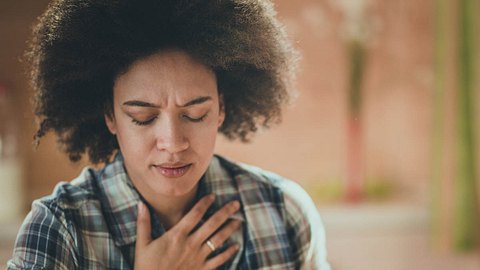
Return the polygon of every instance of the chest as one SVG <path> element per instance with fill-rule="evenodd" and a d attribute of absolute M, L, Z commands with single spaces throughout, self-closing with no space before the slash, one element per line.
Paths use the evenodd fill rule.
<path fill-rule="evenodd" d="M 246 206 L 243 210 L 245 221 L 241 227 L 227 240 L 226 246 L 235 243 L 240 244 L 240 249 L 233 259 L 218 269 L 295 269 L 293 252 L 294 248 L 294 232 L 287 227 L 281 212 L 274 205 L 270 206 Z M 76 232 L 76 261 L 79 269 L 133 269 L 135 249 L 135 242 L 127 245 L 117 245 L 108 231 L 107 227 L 100 226 L 104 228 L 93 232 L 79 231 Z"/>

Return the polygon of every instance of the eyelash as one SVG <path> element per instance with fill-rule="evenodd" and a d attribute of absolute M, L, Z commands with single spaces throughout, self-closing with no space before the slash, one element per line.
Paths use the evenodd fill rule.
<path fill-rule="evenodd" d="M 183 116 L 188 120 L 192 122 L 197 123 L 204 121 L 205 117 L 206 118 L 208 114 L 209 113 L 205 114 L 199 118 L 192 118 L 186 115 Z"/>
<path fill-rule="evenodd" d="M 137 125 L 140 126 L 145 126 L 153 122 L 157 117 L 154 117 L 150 119 L 145 121 L 139 121 L 133 118 L 132 117 L 132 122 Z"/>
<path fill-rule="evenodd" d="M 145 126 L 150 124 L 158 117 L 154 117 L 150 119 L 145 121 L 139 121 L 133 118 L 132 117 L 132 122 L 137 125 L 140 126 Z M 194 123 L 198 123 L 204 121 L 208 114 L 208 113 L 198 118 L 192 118 L 186 115 L 183 116 L 188 120 Z"/>

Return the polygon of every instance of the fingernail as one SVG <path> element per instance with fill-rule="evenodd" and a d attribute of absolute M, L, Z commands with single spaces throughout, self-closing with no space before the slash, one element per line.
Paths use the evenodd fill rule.
<path fill-rule="evenodd" d="M 215 196 L 217 196 L 213 193 L 212 193 L 208 195 L 208 200 L 210 201 L 214 201 L 215 200 Z"/>
<path fill-rule="evenodd" d="M 142 216 L 145 212 L 145 207 L 144 203 L 140 201 L 138 204 L 138 210 L 139 214 L 142 214 Z"/>
<path fill-rule="evenodd" d="M 235 244 L 234 247 L 234 249 L 238 251 L 240 247 L 240 245 L 239 244 Z"/>

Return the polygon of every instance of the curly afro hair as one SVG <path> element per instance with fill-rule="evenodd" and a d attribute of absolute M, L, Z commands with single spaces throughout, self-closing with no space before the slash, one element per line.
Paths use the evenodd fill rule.
<path fill-rule="evenodd" d="M 294 77 L 296 54 L 275 14 L 272 2 L 265 0 L 54 0 L 35 25 L 29 48 L 26 53 L 32 85 L 35 91 L 35 113 L 41 123 L 34 138 L 37 143 L 48 132 L 52 130 L 56 133 L 59 143 L 72 161 L 78 161 L 86 152 L 93 164 L 109 161 L 118 148 L 117 140 L 107 129 L 103 116 L 112 112 L 113 85 L 116 78 L 128 69 L 133 62 L 167 48 L 177 48 L 185 51 L 214 70 L 216 74 L 219 93 L 223 95 L 226 118 L 220 130 L 227 138 L 246 141 L 261 127 L 267 127 L 281 120 L 281 108 L 290 98 L 290 83 Z"/>

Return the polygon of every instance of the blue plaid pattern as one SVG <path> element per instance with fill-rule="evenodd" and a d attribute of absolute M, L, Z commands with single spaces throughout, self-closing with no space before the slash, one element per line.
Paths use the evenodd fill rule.
<path fill-rule="evenodd" d="M 134 187 L 124 169 L 122 156 L 118 154 L 114 161 L 98 171 L 88 168 L 84 169 L 80 176 L 69 183 L 59 183 L 51 195 L 35 201 L 18 234 L 12 258 L 7 264 L 8 269 L 133 269 L 136 233 L 137 204 L 142 198 Z M 242 225 L 219 250 L 235 242 L 240 244 L 240 250 L 233 258 L 219 269 L 314 269 L 329 270 L 330 266 L 326 260 L 325 239 L 323 226 L 315 205 L 305 191 L 297 184 L 279 176 L 248 165 L 237 164 L 219 156 L 214 156 L 205 174 L 200 181 L 197 199 L 211 192 L 217 194 L 215 203 L 207 212 L 205 220 L 224 204 L 233 200 L 240 200 L 242 210 L 230 217 L 244 221 Z M 153 238 L 160 237 L 165 231 L 158 217 L 152 212 Z"/>

